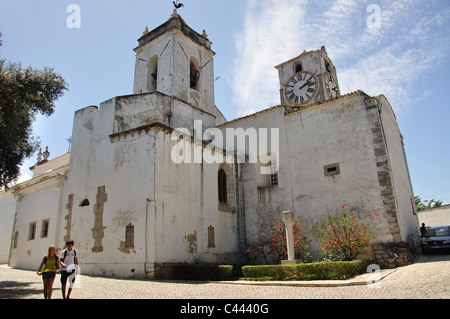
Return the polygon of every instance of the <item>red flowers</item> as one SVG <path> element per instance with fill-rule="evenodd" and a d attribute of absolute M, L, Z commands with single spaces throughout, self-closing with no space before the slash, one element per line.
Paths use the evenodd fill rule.
<path fill-rule="evenodd" d="M 260 238 L 255 246 L 251 248 L 257 255 L 263 257 L 267 264 L 273 261 L 273 263 L 279 263 L 281 259 L 286 258 L 287 254 L 287 241 L 285 225 L 279 221 L 279 219 L 275 217 L 271 229 L 267 232 L 262 232 Z M 301 219 L 294 217 L 295 223 L 293 226 L 294 244 L 295 253 L 299 254 L 309 246 L 309 243 L 301 232 L 305 231 L 300 223 Z"/>
<path fill-rule="evenodd" d="M 318 227 L 314 230 L 319 236 L 320 249 L 327 259 L 334 260 L 353 260 L 359 252 L 368 247 L 370 240 L 374 238 L 374 232 L 370 231 L 367 225 L 361 225 L 356 215 L 355 214 L 345 210 L 345 205 L 342 205 L 342 213 L 340 214 L 327 217 L 325 223 L 317 223 Z M 379 214 L 373 215 L 373 219 L 379 216 Z"/>

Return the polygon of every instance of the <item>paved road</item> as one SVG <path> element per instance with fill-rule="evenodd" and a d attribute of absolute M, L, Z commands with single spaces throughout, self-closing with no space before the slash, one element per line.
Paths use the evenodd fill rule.
<path fill-rule="evenodd" d="M 399 268 L 393 272 L 381 272 L 388 275 L 376 284 L 359 286 L 321 287 L 295 287 L 289 286 L 228 284 L 169 281 L 130 280 L 95 277 L 84 275 L 77 281 L 80 283 L 79 287 L 74 289 L 72 297 L 76 299 L 262 299 L 328 299 L 332 298 L 345 299 L 395 299 L 399 298 L 406 299 L 450 298 L 450 255 L 434 255 L 430 256 L 418 256 L 413 264 Z M 13 269 L 5 265 L 0 265 L 0 299 L 43 299 L 41 278 L 33 271 Z M 59 274 L 54 284 L 53 299 L 61 299 Z"/>

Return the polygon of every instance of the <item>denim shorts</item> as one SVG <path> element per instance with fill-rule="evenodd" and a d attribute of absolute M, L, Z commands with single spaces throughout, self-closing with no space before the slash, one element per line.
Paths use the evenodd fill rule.
<path fill-rule="evenodd" d="M 51 271 L 47 271 L 47 272 L 42 273 L 42 278 L 44 279 L 48 279 L 55 278 L 56 273 Z"/>

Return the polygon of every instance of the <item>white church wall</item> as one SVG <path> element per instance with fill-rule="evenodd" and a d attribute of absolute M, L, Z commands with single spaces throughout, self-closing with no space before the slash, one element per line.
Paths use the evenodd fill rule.
<path fill-rule="evenodd" d="M 382 242 L 393 240 L 388 230 L 388 221 L 385 215 L 383 203 L 380 197 L 380 188 L 374 151 L 372 129 L 373 125 L 371 117 L 364 102 L 364 95 L 359 94 L 344 98 L 331 104 L 327 103 L 290 114 L 286 117 L 290 155 L 294 204 L 294 211 L 299 210 L 304 217 L 305 225 L 308 229 L 312 229 L 317 221 L 321 221 L 329 214 L 339 213 L 344 202 L 347 210 L 358 213 L 362 222 L 371 222 L 371 227 L 377 231 L 377 239 Z M 325 169 L 328 164 L 339 164 L 339 173 L 334 175 L 326 176 Z M 313 240 L 311 249 L 317 248 Z M 372 219 L 375 214 L 379 214 L 378 219 Z"/>
<path fill-rule="evenodd" d="M 155 263 L 225 262 L 227 258 L 237 252 L 237 214 L 234 208 L 230 211 L 219 211 L 217 177 L 220 163 L 177 163 L 172 160 L 171 153 L 174 146 L 180 142 L 171 140 L 171 135 L 160 131 L 158 135 L 158 142 L 156 180 L 156 208 L 155 259 Z M 214 227 L 214 247 L 208 247 L 208 227 Z M 199 151 L 204 147 L 199 143 L 192 144 L 190 140 L 185 143 L 189 147 L 195 145 Z M 230 173 L 226 176 L 235 184 L 235 177 Z M 228 172 L 233 172 L 235 166 L 231 163 Z"/>
<path fill-rule="evenodd" d="M 176 30 L 174 39 L 175 43 L 174 52 L 174 74 L 185 75 L 173 78 L 174 85 L 173 90 L 173 94 L 179 97 L 195 107 L 197 107 L 212 114 L 214 110 L 214 83 L 213 60 L 214 52 L 194 43 L 180 31 Z M 190 88 L 190 65 L 191 61 L 195 65 L 195 69 L 199 72 L 199 77 L 195 88 Z"/>
<path fill-rule="evenodd" d="M 166 125 L 169 125 L 168 121 L 170 110 L 170 97 L 155 91 L 151 92 L 117 97 L 114 98 L 115 111 L 114 109 L 114 124 L 113 133 L 117 133 L 150 124 L 155 122 L 159 122 Z"/>
<path fill-rule="evenodd" d="M 245 202 L 244 202 L 247 244 L 252 245 L 260 238 L 261 232 L 267 232 L 272 225 L 274 216 L 280 218 L 283 210 L 292 210 L 292 195 L 290 181 L 290 166 L 286 141 L 285 129 L 284 106 L 279 106 L 237 120 L 226 123 L 219 127 L 225 140 L 226 149 L 232 151 L 235 147 L 240 154 L 241 150 L 237 146 L 237 139 L 227 139 L 227 130 L 244 135 L 247 134 L 245 145 L 245 163 L 242 167 L 242 176 Z M 262 187 L 258 187 L 258 181 L 260 178 L 269 179 L 268 174 L 261 174 L 261 165 L 254 163 L 255 159 L 259 161 L 261 155 L 266 155 L 270 153 L 274 155 L 278 162 L 278 184 L 272 186 L 269 184 Z M 278 142 L 271 146 L 272 134 L 278 134 L 280 140 L 274 139 Z M 260 138 L 267 141 L 267 147 L 262 147 L 259 143 Z M 257 151 L 256 156 L 250 154 L 252 149 Z M 267 136 L 259 129 L 267 129 Z M 230 137 L 234 135 L 228 133 Z M 255 135 L 251 134 L 254 130 Z"/>
<path fill-rule="evenodd" d="M 274 216 L 280 215 L 282 210 L 293 209 L 296 216 L 302 218 L 302 224 L 311 232 L 315 225 L 329 214 L 338 213 L 344 202 L 347 209 L 358 213 L 363 222 L 370 221 L 377 233 L 377 240 L 390 243 L 393 239 L 389 231 L 389 219 L 384 213 L 383 200 L 380 196 L 381 189 L 379 184 L 377 163 L 374 150 L 372 127 L 377 119 L 376 110 L 368 110 L 364 101 L 366 94 L 357 93 L 333 102 L 323 103 L 284 115 L 284 108 L 273 108 L 239 120 L 230 122 L 219 128 L 223 129 L 230 126 L 247 128 L 276 127 L 280 128 L 278 185 L 261 188 L 257 187 L 256 175 L 257 165 L 247 164 L 243 166 L 246 226 L 248 245 L 252 244 L 258 239 L 260 234 L 268 230 Z M 338 164 L 338 174 L 325 174 L 326 167 L 331 164 Z M 310 250 L 315 258 L 321 258 L 316 244 L 313 240 Z M 305 236 L 311 241 L 314 236 L 310 233 Z M 375 214 L 379 214 L 379 218 L 373 219 Z"/>
<path fill-rule="evenodd" d="M 201 121 L 201 126 L 202 124 L 200 135 L 208 128 L 214 127 L 216 122 L 216 117 L 212 114 L 203 111 L 203 110 L 195 108 L 183 101 L 175 98 L 172 105 L 172 109 L 170 123 L 170 127 L 177 129 L 178 128 L 188 129 L 191 135 L 195 134 L 194 133 L 194 120 Z"/>
<path fill-rule="evenodd" d="M 10 262 L 11 266 L 23 269 L 36 270 L 41 262 L 44 255 L 48 254 L 48 249 L 50 245 L 54 245 L 59 248 L 57 244 L 60 234 L 58 225 L 61 221 L 62 208 L 61 203 L 64 184 L 64 178 L 57 175 L 31 186 L 22 189 L 17 199 L 14 232 L 18 232 L 16 243 L 16 248 L 12 247 Z M 45 221 L 49 223 L 47 237 L 43 231 L 43 225 Z M 32 224 L 35 224 L 34 237 L 30 228 Z"/>
<path fill-rule="evenodd" d="M 386 149 L 390 166 L 392 173 L 392 178 L 393 190 L 395 194 L 395 202 L 397 210 L 397 216 L 401 232 L 402 241 L 409 243 L 411 247 L 419 245 L 419 221 L 415 206 L 414 196 L 411 183 L 405 152 L 404 153 L 403 138 L 400 132 L 391 106 L 385 97 L 382 95 L 377 98 L 380 105 L 380 117 L 382 121 L 382 125 L 386 140 Z"/>
<path fill-rule="evenodd" d="M 73 194 L 73 200 L 72 223 L 70 237 L 75 240 L 75 245 L 79 252 L 82 271 L 98 275 L 105 275 L 131 277 L 143 277 L 145 270 L 146 243 L 145 238 L 147 199 L 151 199 L 153 194 L 153 173 L 154 139 L 151 134 L 126 134 L 112 141 L 109 136 L 113 132 L 114 100 L 109 100 L 102 104 L 99 110 L 86 110 L 76 113 L 74 124 L 72 152 L 79 155 L 71 162 L 71 167 L 66 195 Z M 99 213 L 97 207 L 104 200 L 98 199 L 104 189 L 106 200 L 103 204 L 102 222 L 103 228 L 103 235 L 100 231 L 94 231 L 96 221 L 95 212 Z M 126 226 L 130 224 L 134 227 L 134 247 L 128 248 L 124 246 Z M 80 202 L 87 197 L 90 203 L 89 207 L 79 207 Z"/>
<path fill-rule="evenodd" d="M 158 85 L 157 85 L 156 90 L 170 96 L 170 84 L 171 86 L 170 68 L 172 61 L 169 54 L 172 51 L 167 49 L 172 39 L 171 34 L 167 33 L 152 41 L 151 46 L 149 43 L 142 47 L 136 50 L 136 55 L 134 85 L 133 94 L 148 92 L 156 89 L 148 82 L 152 80 L 149 76 L 149 63 L 153 57 L 157 57 L 158 61 L 157 80 Z M 152 69 L 150 72 L 155 72 Z"/>
<path fill-rule="evenodd" d="M 0 251 L 0 264 L 8 263 L 9 255 L 11 244 L 12 233 L 15 214 L 16 208 L 16 201 L 12 192 L 13 191 L 6 191 L 2 190 L 0 193 Z"/>

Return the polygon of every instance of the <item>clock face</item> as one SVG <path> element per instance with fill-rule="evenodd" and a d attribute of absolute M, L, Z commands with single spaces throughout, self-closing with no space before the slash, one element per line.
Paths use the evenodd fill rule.
<path fill-rule="evenodd" d="M 329 99 L 333 99 L 339 97 L 340 95 L 339 87 L 338 86 L 337 82 L 333 76 L 330 72 L 325 72 L 324 75 L 324 80 L 327 94 Z"/>
<path fill-rule="evenodd" d="M 285 100 L 289 105 L 294 106 L 301 106 L 306 104 L 314 98 L 317 93 L 318 89 L 318 81 L 316 76 L 312 73 L 308 71 L 301 71 L 294 74 L 289 80 L 284 89 L 284 94 Z"/>

